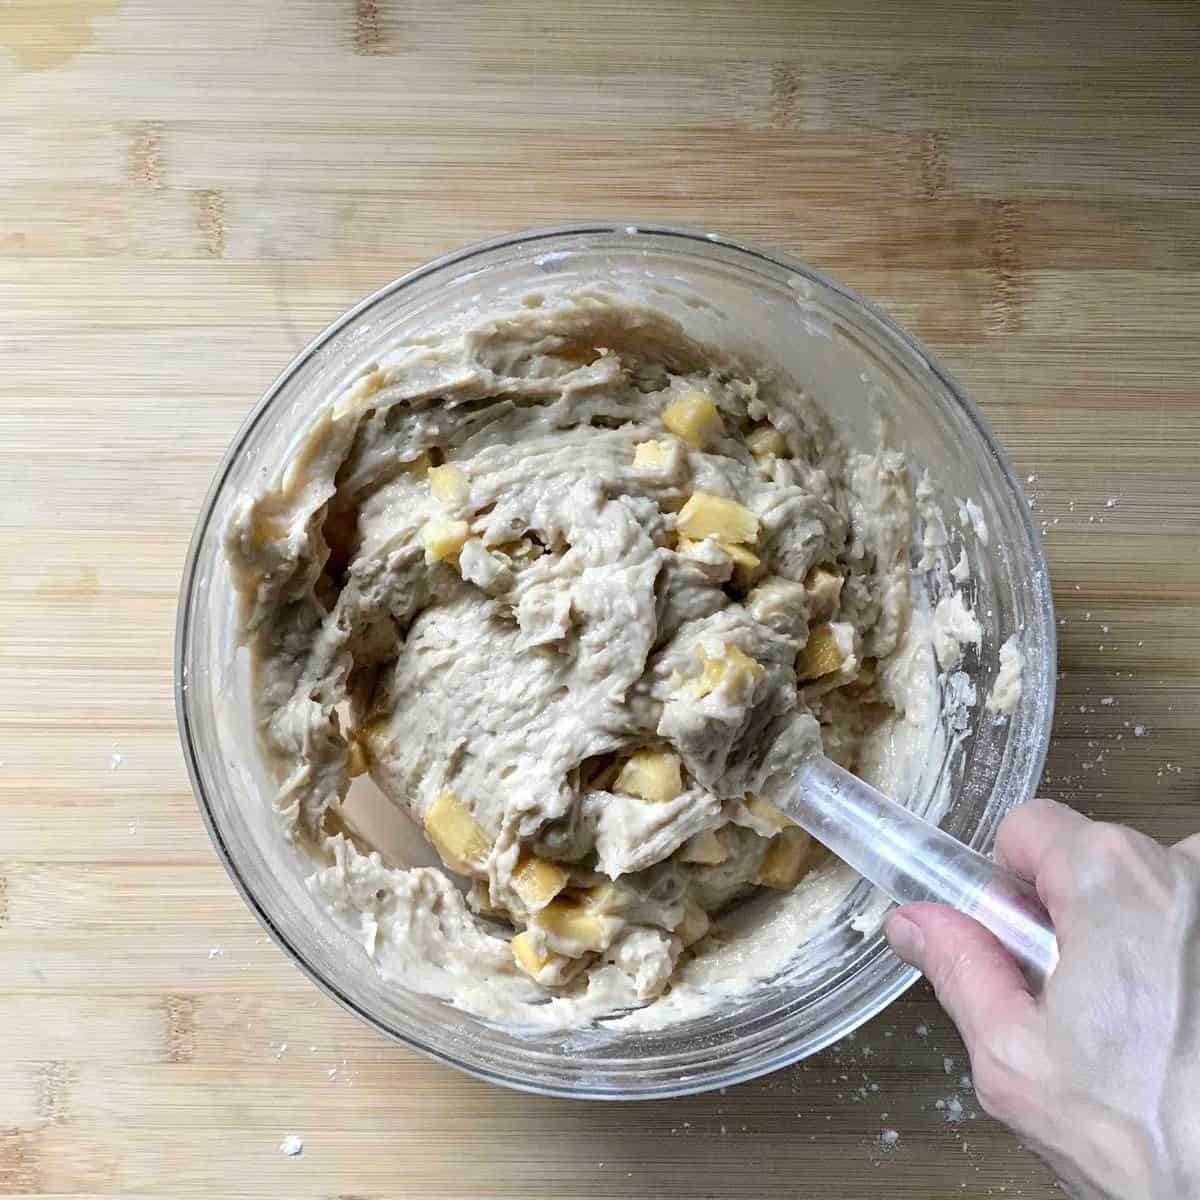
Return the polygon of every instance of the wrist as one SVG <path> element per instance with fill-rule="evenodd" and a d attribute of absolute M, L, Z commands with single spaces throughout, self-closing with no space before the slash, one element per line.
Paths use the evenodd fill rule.
<path fill-rule="evenodd" d="M 1179 1146 L 1171 1145 L 1156 1124 L 1090 1101 L 1066 1101 L 1058 1108 L 1059 1122 L 1039 1138 L 1030 1131 L 1029 1139 L 1043 1142 L 1042 1154 L 1078 1200 L 1200 1200 L 1193 1164 L 1189 1166 Z"/>

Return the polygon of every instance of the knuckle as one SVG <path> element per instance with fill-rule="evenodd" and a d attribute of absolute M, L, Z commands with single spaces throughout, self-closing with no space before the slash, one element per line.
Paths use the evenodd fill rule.
<path fill-rule="evenodd" d="M 1056 811 L 1062 806 L 1059 802 L 1046 797 L 1033 797 L 1023 804 L 1019 805 L 1008 814 L 1010 817 L 1019 812 L 1023 812 L 1027 817 L 1035 819 Z"/>
<path fill-rule="evenodd" d="M 1003 817 L 997 829 L 996 839 L 998 846 L 1015 836 L 1015 832 L 1028 822 L 1037 822 L 1049 802 L 1038 798 L 1032 798 L 1010 809 Z"/>
<path fill-rule="evenodd" d="M 1057 801 L 1043 797 L 1034 797 L 1011 809 L 1002 820 L 1000 829 L 1027 824 L 1038 827 L 1064 807 Z"/>
<path fill-rule="evenodd" d="M 1200 861 L 1200 832 L 1190 836 L 1177 843 L 1173 848 L 1176 853 L 1187 856 L 1192 861 Z"/>
<path fill-rule="evenodd" d="M 1030 862 L 1031 858 L 1037 858 L 1052 837 L 1056 824 L 1056 816 L 1063 806 L 1052 800 L 1041 798 L 1033 798 L 1011 809 L 1003 818 L 997 830 L 995 848 L 997 858 L 1003 862 Z"/>
<path fill-rule="evenodd" d="M 1193 892 L 1200 892 L 1200 834 L 1196 834 L 1173 847 L 1167 852 L 1169 860 L 1173 863 L 1178 874 L 1189 884 Z"/>
<path fill-rule="evenodd" d="M 1096 822 L 1087 828 L 1081 836 L 1081 847 L 1094 862 L 1116 864 L 1127 862 L 1136 849 L 1135 838 L 1131 831 L 1121 826 L 1106 822 Z"/>
<path fill-rule="evenodd" d="M 1095 823 L 1083 832 L 1072 856 L 1073 873 L 1078 891 L 1089 894 L 1110 887 L 1115 879 L 1141 875 L 1145 866 L 1145 848 L 1139 835 L 1124 827 L 1109 823 Z"/>

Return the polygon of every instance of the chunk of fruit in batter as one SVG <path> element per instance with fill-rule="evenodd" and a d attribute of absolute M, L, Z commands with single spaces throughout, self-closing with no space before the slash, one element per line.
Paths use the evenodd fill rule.
<path fill-rule="evenodd" d="M 753 457 L 761 461 L 773 457 L 783 458 L 788 456 L 788 448 L 783 433 L 768 423 L 763 423 L 750 431 L 745 438 L 745 443 Z"/>
<path fill-rule="evenodd" d="M 715 830 L 709 829 L 691 837 L 680 850 L 679 857 L 681 862 L 704 865 L 717 865 L 726 860 L 727 852 Z"/>
<path fill-rule="evenodd" d="M 682 919 L 673 931 L 681 940 L 685 947 L 692 945 L 706 934 L 710 927 L 710 920 L 704 909 L 693 900 L 689 900 Z"/>
<path fill-rule="evenodd" d="M 760 559 L 743 545 L 726 542 L 720 542 L 722 549 L 730 556 L 736 567 L 749 571 L 755 570 L 760 564 Z"/>
<path fill-rule="evenodd" d="M 537 940 L 531 931 L 525 930 L 515 935 L 510 942 L 511 951 L 516 965 L 527 974 L 536 979 L 542 970 L 560 961 L 562 957 L 550 949 L 538 949 Z"/>
<path fill-rule="evenodd" d="M 683 790 L 681 759 L 673 751 L 645 749 L 634 752 L 622 768 L 613 786 L 617 792 L 636 796 L 644 800 L 655 802 L 664 802 L 675 799 Z"/>
<path fill-rule="evenodd" d="M 724 427 L 722 419 L 715 403 L 708 395 L 700 392 L 686 392 L 676 399 L 661 414 L 662 423 L 667 429 L 698 449 L 704 449 L 711 446 L 724 435 Z"/>
<path fill-rule="evenodd" d="M 429 468 L 428 477 L 431 494 L 437 499 L 450 503 L 460 503 L 467 498 L 469 487 L 466 474 L 456 465 L 449 463 Z"/>
<path fill-rule="evenodd" d="M 512 887 L 530 910 L 541 909 L 563 890 L 569 880 L 569 874 L 556 863 L 534 856 L 523 856 L 512 873 Z"/>
<path fill-rule="evenodd" d="M 445 791 L 437 794 L 426 811 L 424 818 L 424 828 L 443 860 L 450 869 L 462 874 L 473 874 L 482 870 L 491 849 L 491 842 L 456 793 Z"/>
<path fill-rule="evenodd" d="M 755 878 L 756 883 L 779 890 L 791 890 L 803 875 L 812 840 L 804 830 L 794 826 L 783 830 L 770 841 Z"/>
<path fill-rule="evenodd" d="M 832 618 L 837 608 L 843 583 L 843 577 L 832 565 L 818 564 L 810 568 L 804 581 L 808 604 L 809 619 L 813 621 L 826 621 Z"/>
<path fill-rule="evenodd" d="M 702 699 L 714 691 L 728 678 L 740 687 L 747 687 L 765 675 L 765 668 L 759 663 L 735 646 L 727 643 L 719 656 L 709 657 L 702 647 L 699 651 L 702 663 L 701 674 L 684 685 L 683 691 L 693 699 Z"/>
<path fill-rule="evenodd" d="M 612 939 L 615 922 L 607 910 L 612 898 L 612 885 L 602 885 L 581 895 L 558 896 L 533 917 L 531 924 L 555 941 L 557 949 L 571 957 L 576 957 L 584 952 L 604 950 Z"/>
<path fill-rule="evenodd" d="M 716 543 L 729 557 L 736 567 L 748 570 L 755 570 L 760 564 L 760 559 L 744 546 L 736 543 L 717 541 Z M 689 554 L 705 543 L 686 537 L 680 537 L 677 542 L 676 549 L 680 554 Z"/>
<path fill-rule="evenodd" d="M 712 493 L 694 492 L 678 514 L 677 527 L 680 534 L 696 540 L 713 537 L 722 542 L 752 544 L 757 540 L 759 532 L 759 519 L 752 512 L 736 501 Z"/>
<path fill-rule="evenodd" d="M 779 808 L 754 793 L 747 793 L 745 799 L 745 806 L 752 816 L 781 830 L 794 827 L 795 823 Z"/>
<path fill-rule="evenodd" d="M 669 446 L 665 443 L 650 440 L 636 444 L 633 462 L 635 467 L 657 469 L 666 466 L 669 461 Z"/>
<path fill-rule="evenodd" d="M 455 556 L 469 537 L 470 532 L 468 524 L 465 520 L 434 518 L 425 524 L 422 533 L 425 549 L 425 558 L 427 563 L 432 564 Z"/>
<path fill-rule="evenodd" d="M 811 630 L 808 641 L 797 657 L 797 677 L 801 683 L 821 678 L 839 669 L 844 661 L 843 654 L 832 626 L 827 623 L 816 626 Z"/>

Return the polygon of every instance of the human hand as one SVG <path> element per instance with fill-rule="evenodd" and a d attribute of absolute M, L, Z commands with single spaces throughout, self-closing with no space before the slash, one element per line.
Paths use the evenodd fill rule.
<path fill-rule="evenodd" d="M 969 917 L 939 904 L 908 904 L 889 914 L 885 931 L 895 954 L 924 972 L 964 1038 L 971 1060 L 975 1091 L 984 1110 L 1009 1126 L 1043 1156 L 1078 1200 L 1200 1200 L 1200 833 L 1168 849 L 1125 827 L 1092 821 L 1051 800 L 1035 800 L 1010 812 L 997 833 L 996 860 L 1034 884 L 1056 927 L 1061 958 L 1041 997 L 1033 997 L 1015 964 L 993 935 Z"/>

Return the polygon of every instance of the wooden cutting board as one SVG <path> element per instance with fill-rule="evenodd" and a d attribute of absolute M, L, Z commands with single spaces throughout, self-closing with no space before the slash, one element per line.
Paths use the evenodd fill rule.
<path fill-rule="evenodd" d="M 1045 791 L 1171 840 L 1197 828 L 1200 537 L 1200 9 L 1190 5 L 655 3 L 320 0 L 6 0 L 0 17 L 0 1194 L 109 1197 L 862 1197 L 1057 1196 L 1050 1172 L 977 1109 L 961 1044 L 923 986 L 845 1043 L 800 1066 L 722 1094 L 626 1107 L 530 1099 L 464 1078 L 378 1038 L 315 991 L 259 931 L 220 868 L 198 818 L 177 747 L 170 675 L 176 590 L 192 520 L 218 458 L 245 412 L 297 348 L 358 297 L 429 257 L 502 230 L 601 215 L 715 228 L 793 253 L 875 297 L 936 351 L 980 403 L 1020 468 L 1046 537 L 1061 625 L 1061 703 Z M 288 1133 L 305 1140 L 298 1159 L 276 1149 Z M 935 1104 L 952 1096 L 965 1107 L 955 1124 Z"/>

